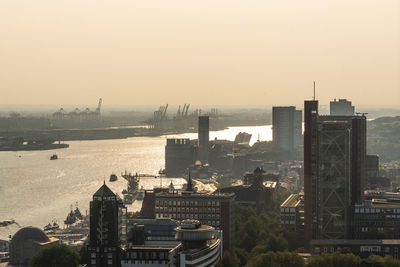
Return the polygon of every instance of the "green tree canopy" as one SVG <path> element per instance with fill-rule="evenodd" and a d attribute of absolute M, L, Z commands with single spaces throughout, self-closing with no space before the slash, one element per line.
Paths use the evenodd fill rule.
<path fill-rule="evenodd" d="M 305 263 L 302 257 L 297 254 L 298 253 L 288 252 L 279 252 L 275 253 L 270 251 L 266 253 L 260 254 L 255 257 L 251 258 L 247 264 L 246 267 L 261 267 L 265 266 L 274 267 L 303 267 Z"/>
<path fill-rule="evenodd" d="M 79 254 L 70 247 L 64 244 L 56 244 L 43 249 L 33 258 L 31 263 L 31 267 L 78 267 L 79 261 Z"/>

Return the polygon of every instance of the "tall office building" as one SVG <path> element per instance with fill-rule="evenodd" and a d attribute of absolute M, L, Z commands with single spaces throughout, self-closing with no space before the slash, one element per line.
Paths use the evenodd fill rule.
<path fill-rule="evenodd" d="M 319 143 L 318 150 L 318 175 L 317 196 L 318 200 L 317 213 L 317 221 L 318 225 L 317 236 L 318 239 L 342 239 L 347 238 L 350 230 L 351 202 L 352 185 L 351 182 L 351 126 L 345 121 L 324 121 L 319 124 L 318 139 Z"/>
<path fill-rule="evenodd" d="M 126 224 L 127 210 L 120 198 L 113 193 L 104 183 L 93 196 L 93 200 L 90 203 L 90 233 L 88 251 L 88 266 L 95 267 L 116 267 L 121 266 L 121 245 L 125 244 L 126 240 Z"/>
<path fill-rule="evenodd" d="M 304 161 L 304 182 L 305 204 L 305 239 L 307 243 L 312 239 L 339 239 L 348 238 L 351 224 L 351 206 L 362 202 L 365 176 L 366 141 L 366 116 L 318 116 L 318 101 L 305 101 Z"/>
<path fill-rule="evenodd" d="M 305 241 L 307 246 L 311 239 L 316 239 L 318 230 L 317 225 L 317 216 L 318 212 L 317 208 L 318 204 L 317 192 L 318 180 L 318 129 L 318 101 L 314 100 L 304 102 L 304 121 L 305 125 L 304 134 L 304 200 L 305 222 Z"/>
<path fill-rule="evenodd" d="M 353 105 L 352 107 L 352 102 L 347 100 L 348 99 L 339 99 L 338 102 L 335 98 L 333 102 L 332 100 L 330 103 L 330 115 L 334 116 L 336 115 L 351 116 L 355 114 L 355 109 Z"/>
<path fill-rule="evenodd" d="M 198 158 L 204 165 L 204 163 L 208 163 L 209 151 L 209 116 L 199 116 L 198 119 L 198 145 L 199 149 L 198 151 L 199 155 Z"/>
<path fill-rule="evenodd" d="M 292 150 L 296 148 L 301 144 L 302 128 L 302 111 L 298 110 L 293 106 L 287 107 L 273 107 L 272 117 L 273 131 L 273 141 L 276 147 L 281 150 L 288 151 Z"/>

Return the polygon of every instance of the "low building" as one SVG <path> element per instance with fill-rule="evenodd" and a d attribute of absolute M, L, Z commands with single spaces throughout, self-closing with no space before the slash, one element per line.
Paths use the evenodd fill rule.
<path fill-rule="evenodd" d="M 258 212 L 260 212 L 271 207 L 275 198 L 277 182 L 273 181 L 263 181 L 263 175 L 264 171 L 258 167 L 251 173 L 247 173 L 244 178 L 246 183 L 242 185 L 232 186 L 223 188 L 216 191 L 213 193 L 230 193 L 235 195 L 235 203 L 242 205 L 252 206 Z"/>
<path fill-rule="evenodd" d="M 206 225 L 201 225 L 199 221 L 195 220 L 184 220 L 181 226 L 176 229 L 176 239 L 181 241 L 181 245 L 177 251 L 178 257 L 177 261 L 181 267 L 190 266 L 215 266 L 222 256 L 222 243 L 220 238 L 220 234 L 217 233 L 213 227 Z"/>
<path fill-rule="evenodd" d="M 18 266 L 28 266 L 33 257 L 42 249 L 55 244 L 59 243 L 59 239 L 51 237 L 49 238 L 41 229 L 34 227 L 24 227 L 14 234 L 12 238 L 9 246 L 10 260 L 10 264 Z"/>
<path fill-rule="evenodd" d="M 213 226 L 218 230 L 223 230 L 223 236 L 224 248 L 229 249 L 233 246 L 234 242 L 235 224 L 234 205 L 235 194 L 223 193 L 215 193 L 211 194 L 203 192 L 195 192 L 193 186 L 191 178 L 189 176 L 188 185 L 186 191 L 169 190 L 163 192 L 155 193 L 155 218 L 169 218 L 180 221 L 188 219 L 194 219 L 199 220 L 201 224 Z"/>
<path fill-rule="evenodd" d="M 170 228 L 166 235 L 159 233 L 155 234 L 152 232 L 146 237 L 162 237 L 161 240 L 146 240 L 138 235 L 134 235 L 132 242 L 128 242 L 127 247 L 123 250 L 123 254 L 121 262 L 121 267 L 136 267 L 155 266 L 159 267 L 190 266 L 215 266 L 217 262 L 221 259 L 222 253 L 222 248 L 221 231 L 217 231 L 213 227 L 205 225 L 201 225 L 199 221 L 193 220 L 184 220 L 180 225 L 173 229 L 173 240 L 170 240 L 171 235 Z M 172 220 L 143 220 L 143 225 L 137 225 L 133 231 L 142 231 L 150 228 L 157 229 L 163 231 L 163 227 L 159 227 L 164 224 L 171 225 Z M 155 223 L 159 225 L 155 228 Z"/>
<path fill-rule="evenodd" d="M 378 255 L 383 257 L 389 255 L 396 259 L 399 259 L 400 243 L 400 239 L 380 239 L 360 240 L 352 239 L 354 240 L 340 239 L 323 239 L 319 240 L 311 240 L 311 253 L 313 256 L 320 255 L 328 253 L 332 253 L 343 249 L 350 250 L 353 254 L 358 255 L 363 258 L 365 258 L 372 254 Z"/>
<path fill-rule="evenodd" d="M 290 231 L 299 233 L 304 232 L 304 199 L 303 195 L 297 194 L 292 194 L 280 205 L 280 224 L 284 227 Z"/>
<path fill-rule="evenodd" d="M 352 230 L 353 238 L 358 239 L 400 239 L 400 201 L 394 199 L 374 198 L 373 200 L 367 201 L 362 205 L 356 205 L 354 208 Z"/>

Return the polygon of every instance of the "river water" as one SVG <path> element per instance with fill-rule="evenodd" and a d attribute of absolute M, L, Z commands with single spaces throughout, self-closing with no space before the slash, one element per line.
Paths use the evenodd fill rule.
<path fill-rule="evenodd" d="M 151 174 L 156 174 L 160 168 L 164 168 L 164 158 L 166 138 L 171 137 L 196 139 L 198 134 L 190 133 L 171 136 L 151 137 L 135 137 L 126 139 L 83 141 L 68 141 L 70 147 L 66 149 L 41 151 L 0 152 L 0 221 L 13 218 L 21 226 L 36 226 L 41 228 L 55 218 L 61 226 L 72 205 L 75 209 L 76 202 L 83 213 L 87 211 L 93 194 L 102 184 L 104 180 L 115 193 L 120 193 L 126 186 L 125 180 L 119 174 L 124 171 Z M 245 132 L 253 134 L 250 145 L 258 140 L 267 141 L 272 140 L 272 130 L 270 125 L 265 126 L 233 127 L 220 131 L 210 131 L 210 140 L 219 139 L 233 140 L 238 132 Z M 152 178 L 142 178 L 139 186 L 149 190 L 156 186 L 167 186 L 171 181 L 178 186 L 184 184 L 185 180 L 181 178 L 166 179 Z M 13 234 L 17 229 L 12 227 L 0 228 L 0 239 L 5 239 L 9 234 Z M 141 201 L 135 201 L 129 210 L 139 210 L 141 206 Z M 108 180 L 111 173 L 117 174 L 120 178 L 111 184 Z M 57 153 L 59 160 L 48 160 L 53 153 Z"/>

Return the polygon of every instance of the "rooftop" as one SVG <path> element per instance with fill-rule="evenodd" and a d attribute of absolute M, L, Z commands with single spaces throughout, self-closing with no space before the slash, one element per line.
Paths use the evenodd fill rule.
<path fill-rule="evenodd" d="M 337 239 L 319 239 L 317 240 L 311 240 L 311 244 L 314 245 L 400 245 L 400 239 L 373 239 L 361 240 Z"/>
<path fill-rule="evenodd" d="M 101 197 L 110 196 L 114 197 L 116 196 L 112 191 L 105 183 L 104 181 L 104 183 L 96 192 L 93 196 L 97 196 Z"/>
<path fill-rule="evenodd" d="M 295 207 L 299 205 L 300 203 L 299 195 L 297 194 L 291 194 L 281 205 L 281 207 Z"/>

